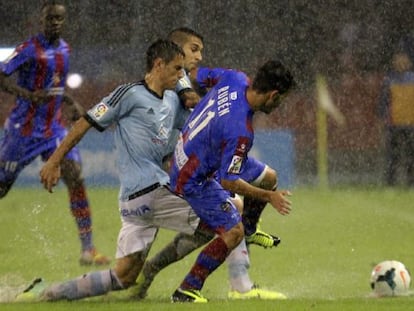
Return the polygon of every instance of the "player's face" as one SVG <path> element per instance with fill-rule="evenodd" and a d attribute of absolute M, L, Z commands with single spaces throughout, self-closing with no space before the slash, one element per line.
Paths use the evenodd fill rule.
<path fill-rule="evenodd" d="M 185 62 L 184 67 L 188 72 L 196 68 L 201 61 L 202 59 L 202 55 L 203 45 L 202 41 L 198 38 L 194 36 L 190 36 L 188 41 L 182 46 L 182 48 L 185 54 Z"/>
<path fill-rule="evenodd" d="M 41 17 L 41 24 L 43 27 L 43 31 L 46 37 L 50 40 L 56 39 L 60 37 L 63 27 L 65 21 L 66 11 L 65 7 L 62 5 L 48 5 L 43 9 Z"/>
<path fill-rule="evenodd" d="M 173 60 L 168 63 L 163 63 L 162 68 L 162 72 L 161 76 L 164 86 L 165 89 L 175 89 L 179 79 L 181 79 L 184 75 L 183 69 L 184 67 L 184 57 L 181 55 L 177 55 Z"/>

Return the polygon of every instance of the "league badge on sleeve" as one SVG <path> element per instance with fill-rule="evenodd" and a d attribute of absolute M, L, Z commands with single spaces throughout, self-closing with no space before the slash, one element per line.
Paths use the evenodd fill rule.
<path fill-rule="evenodd" d="M 108 108 L 105 103 L 101 102 L 102 103 L 97 104 L 93 109 L 92 113 L 94 117 L 98 120 L 103 117 L 103 116 L 108 110 Z"/>
<path fill-rule="evenodd" d="M 242 163 L 243 158 L 237 155 L 233 155 L 233 157 L 230 165 L 227 171 L 228 173 L 235 174 L 240 174 Z"/>

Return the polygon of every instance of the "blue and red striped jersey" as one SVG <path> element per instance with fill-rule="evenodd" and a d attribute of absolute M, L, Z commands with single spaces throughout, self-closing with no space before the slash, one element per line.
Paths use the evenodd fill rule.
<path fill-rule="evenodd" d="M 64 90 L 69 67 L 70 46 L 61 38 L 57 46 L 50 44 L 43 34 L 38 34 L 16 47 L 11 56 L 0 65 L 1 71 L 8 76 L 16 72 L 18 73 L 17 82 L 18 85 L 31 91 L 42 90 L 46 90 L 53 96 L 49 101 L 39 104 L 34 104 L 29 100 L 19 97 L 16 98 L 16 102 L 6 122 L 6 128 L 19 131 L 22 136 L 47 137 L 52 136 L 55 127 L 61 127 L 61 107 Z"/>
<path fill-rule="evenodd" d="M 252 147 L 254 136 L 252 124 L 253 113 L 246 99 L 246 93 L 249 83 L 249 79 L 244 73 L 231 70 L 223 70 L 216 80 L 216 84 L 194 109 L 183 128 L 178 142 L 176 146 L 170 176 L 172 189 L 178 193 L 187 195 L 201 191 L 205 181 L 214 176 L 218 172 L 222 179 L 233 180 L 239 179 L 244 167 L 248 152 Z"/>

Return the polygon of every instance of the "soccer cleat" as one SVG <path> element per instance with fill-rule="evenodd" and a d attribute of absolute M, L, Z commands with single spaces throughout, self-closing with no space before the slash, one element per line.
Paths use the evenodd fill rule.
<path fill-rule="evenodd" d="M 281 238 L 272 235 L 260 230 L 261 229 L 257 229 L 256 232 L 251 235 L 245 237 L 246 242 L 249 246 L 249 244 L 255 244 L 261 246 L 265 248 L 270 248 L 274 246 L 276 246 L 281 242 Z"/>
<path fill-rule="evenodd" d="M 96 265 L 98 266 L 103 265 L 107 265 L 110 263 L 110 259 L 102 254 L 101 254 L 94 248 L 90 250 L 83 251 L 79 260 L 80 265 L 86 266 L 87 265 Z"/>
<path fill-rule="evenodd" d="M 33 302 L 40 301 L 41 299 L 41 295 L 46 287 L 47 284 L 46 284 L 42 278 L 36 278 L 24 291 L 16 296 L 15 301 L 16 302 Z"/>
<path fill-rule="evenodd" d="M 243 293 L 236 291 L 230 291 L 228 294 L 228 298 L 232 300 L 252 299 L 273 300 L 283 300 L 287 299 L 287 296 L 281 293 L 276 291 L 272 291 L 258 288 L 255 284 L 249 291 Z"/>
<path fill-rule="evenodd" d="M 153 281 L 155 274 L 156 273 L 151 273 L 149 265 L 145 264 L 143 268 L 136 281 L 136 282 L 135 286 L 131 287 L 130 292 L 130 298 L 139 300 L 143 299 L 147 296 L 148 292 L 148 290 Z"/>
<path fill-rule="evenodd" d="M 208 301 L 206 298 L 201 295 L 200 291 L 196 290 L 192 290 L 190 289 L 186 290 L 179 288 L 173 293 L 172 297 L 171 295 L 171 300 L 173 303 L 180 302 L 203 303 L 207 303 Z"/>

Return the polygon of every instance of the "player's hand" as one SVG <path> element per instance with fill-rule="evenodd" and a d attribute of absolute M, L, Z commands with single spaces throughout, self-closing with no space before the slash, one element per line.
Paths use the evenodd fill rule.
<path fill-rule="evenodd" d="M 282 191 L 273 191 L 270 197 L 270 202 L 269 202 L 279 213 L 283 215 L 287 215 L 290 213 L 292 204 L 288 197 L 292 195 L 290 191 L 284 190 L 280 190 Z"/>
<path fill-rule="evenodd" d="M 48 190 L 51 194 L 53 191 L 53 187 L 56 186 L 60 178 L 61 174 L 61 172 L 60 165 L 55 164 L 51 162 L 47 161 L 43 166 L 39 173 L 41 182 L 46 190 Z"/>
<path fill-rule="evenodd" d="M 29 98 L 31 101 L 33 103 L 38 105 L 46 102 L 50 100 L 53 96 L 48 93 L 47 91 L 43 90 L 37 90 L 35 91 L 30 93 Z"/>
<path fill-rule="evenodd" d="M 193 90 L 186 90 L 179 95 L 180 97 L 180 99 L 186 108 L 193 108 L 197 105 L 200 100 L 200 96 Z"/>

